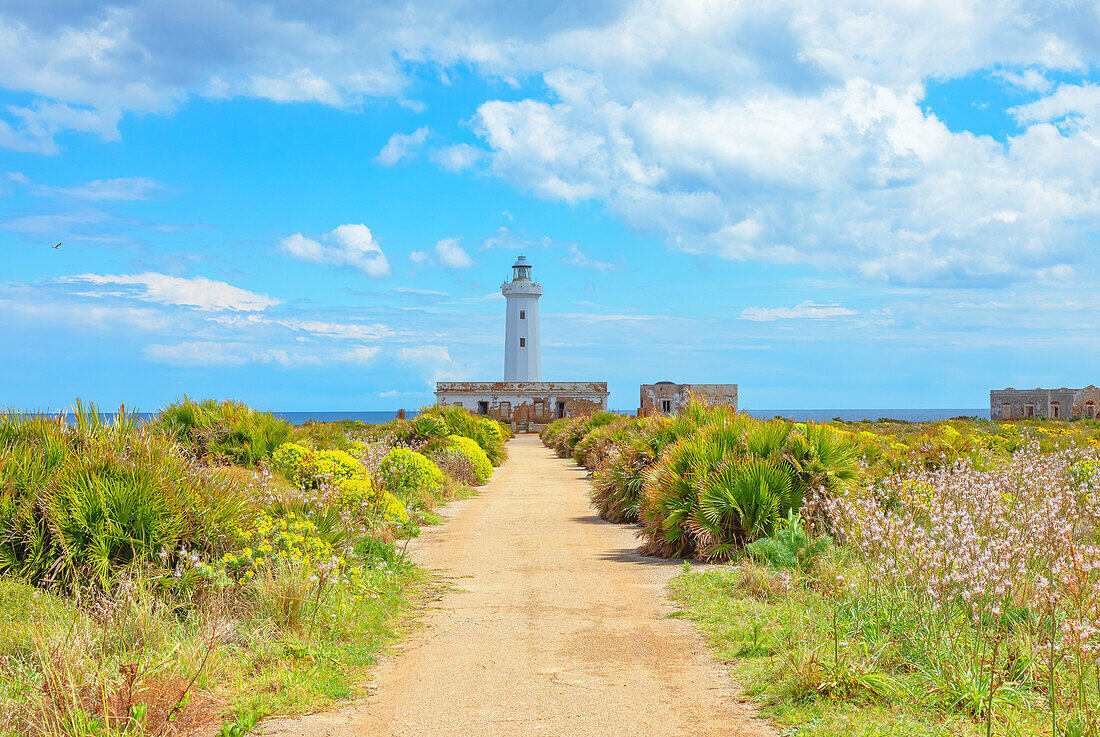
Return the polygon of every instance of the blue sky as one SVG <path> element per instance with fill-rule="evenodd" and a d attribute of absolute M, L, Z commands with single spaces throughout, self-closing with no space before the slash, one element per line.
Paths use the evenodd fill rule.
<path fill-rule="evenodd" d="M 614 408 L 635 407 L 639 382 L 739 382 L 745 408 L 981 407 L 994 386 L 1083 386 L 1099 380 L 1097 275 L 1100 217 L 1100 11 L 1095 3 L 878 3 L 875 10 L 843 2 L 392 3 L 211 0 L 0 2 L 0 345 L 0 406 L 60 409 L 78 398 L 151 410 L 180 395 L 232 397 L 275 411 L 410 408 L 430 401 L 436 379 L 497 379 L 502 375 L 504 311 L 498 288 L 517 252 L 527 253 L 542 284 L 543 378 L 609 381 Z"/>

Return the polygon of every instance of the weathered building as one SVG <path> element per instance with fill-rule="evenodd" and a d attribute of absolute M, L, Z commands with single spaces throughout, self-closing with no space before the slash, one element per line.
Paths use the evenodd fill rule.
<path fill-rule="evenodd" d="M 1095 419 L 1100 411 L 1100 389 L 1091 385 L 1082 389 L 1061 388 L 1057 389 L 1042 389 L 1042 388 L 1019 390 L 1012 388 L 990 391 L 990 420 L 1006 420 L 1039 417 L 1053 419 L 1084 418 Z"/>
<path fill-rule="evenodd" d="M 694 395 L 711 404 L 726 405 L 736 410 L 738 405 L 738 384 L 677 384 L 666 380 L 655 384 L 641 385 L 640 389 L 639 416 L 669 415 L 677 413 L 688 400 L 690 395 Z"/>
<path fill-rule="evenodd" d="M 547 423 L 558 418 L 587 415 L 607 409 L 607 382 L 507 382 L 437 382 L 437 404 L 464 407 L 476 413 L 514 422 L 519 426 Z"/>
<path fill-rule="evenodd" d="M 479 414 L 513 422 L 518 429 L 526 429 L 560 418 L 586 415 L 607 409 L 608 388 L 606 382 L 578 381 L 541 381 L 541 364 L 538 301 L 543 292 L 543 286 L 532 280 L 532 266 L 521 254 L 513 265 L 512 280 L 501 285 L 501 291 L 506 299 L 505 355 L 504 382 L 472 381 L 437 382 L 436 404 L 463 407 Z"/>

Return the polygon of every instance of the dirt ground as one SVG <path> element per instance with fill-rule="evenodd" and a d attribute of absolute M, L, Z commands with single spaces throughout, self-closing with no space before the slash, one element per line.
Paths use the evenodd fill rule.
<path fill-rule="evenodd" d="M 742 699 L 724 669 L 712 661 L 702 639 L 688 622 L 671 618 L 665 587 L 681 565 L 635 555 L 634 528 L 599 521 L 589 506 L 584 470 L 553 455 L 534 435 L 520 436 L 508 443 L 510 457 L 479 496 L 447 507 L 448 523 L 430 529 L 409 548 L 418 564 L 441 572 L 454 586 L 425 612 L 423 626 L 377 666 L 368 697 L 331 712 L 265 723 L 263 733 L 270 736 L 435 735 L 492 737 L 496 735 L 670 736 L 775 735 Z"/>

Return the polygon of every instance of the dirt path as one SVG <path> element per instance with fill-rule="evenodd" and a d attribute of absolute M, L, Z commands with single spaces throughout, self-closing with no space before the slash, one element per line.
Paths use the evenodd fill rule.
<path fill-rule="evenodd" d="M 740 702 L 728 676 L 710 658 L 704 643 L 689 623 L 665 616 L 672 610 L 663 592 L 680 566 L 635 555 L 634 528 L 603 523 L 589 507 L 584 470 L 556 457 L 533 436 L 518 436 L 509 445 L 510 458 L 480 495 L 450 508 L 451 520 L 417 539 L 413 555 L 418 564 L 444 572 L 455 584 L 425 616 L 424 627 L 377 667 L 370 697 L 336 711 L 266 724 L 264 735 L 340 736 L 429 735 L 492 737 L 498 735 L 671 736 L 774 735 L 763 722 L 752 719 L 752 707 Z"/>

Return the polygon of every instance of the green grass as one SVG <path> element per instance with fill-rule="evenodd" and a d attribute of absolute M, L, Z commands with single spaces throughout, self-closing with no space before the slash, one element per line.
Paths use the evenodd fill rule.
<path fill-rule="evenodd" d="M 179 726 L 217 725 L 253 711 L 264 717 L 312 712 L 359 694 L 378 655 L 410 626 L 413 606 L 429 588 L 427 576 L 409 563 L 370 572 L 365 583 L 379 593 L 377 598 L 353 599 L 347 591 L 331 588 L 320 598 L 315 619 L 310 610 L 293 626 L 279 627 L 253 609 L 228 612 L 218 605 L 183 614 L 159 610 L 154 599 L 139 596 L 133 601 L 116 603 L 116 610 L 107 616 L 97 607 L 79 607 L 70 599 L 57 597 L 25 584 L 0 579 L 0 735 L 55 734 L 73 731 L 50 721 L 46 681 L 62 682 L 61 695 L 74 695 L 67 711 L 89 690 L 114 698 L 121 691 L 126 667 L 135 663 L 144 683 L 134 703 L 147 703 L 153 715 L 171 707 L 186 680 L 196 675 L 191 695 L 180 714 Z"/>
<path fill-rule="evenodd" d="M 676 613 L 698 624 L 717 659 L 728 666 L 730 674 L 761 707 L 761 713 L 785 735 L 836 737 L 906 735 L 925 737 L 944 735 L 985 735 L 985 722 L 959 709 L 950 709 L 929 699 L 929 682 L 905 666 L 892 650 L 875 657 L 876 646 L 870 641 L 883 633 L 861 632 L 841 615 L 836 630 L 832 628 L 838 605 L 816 579 L 795 574 L 787 591 L 779 573 L 748 563 L 698 572 L 687 569 L 671 584 L 671 591 L 681 610 Z M 1042 703 L 1029 702 L 1019 706 L 999 704 L 992 731 L 995 736 L 1049 734 L 1049 717 Z"/>

